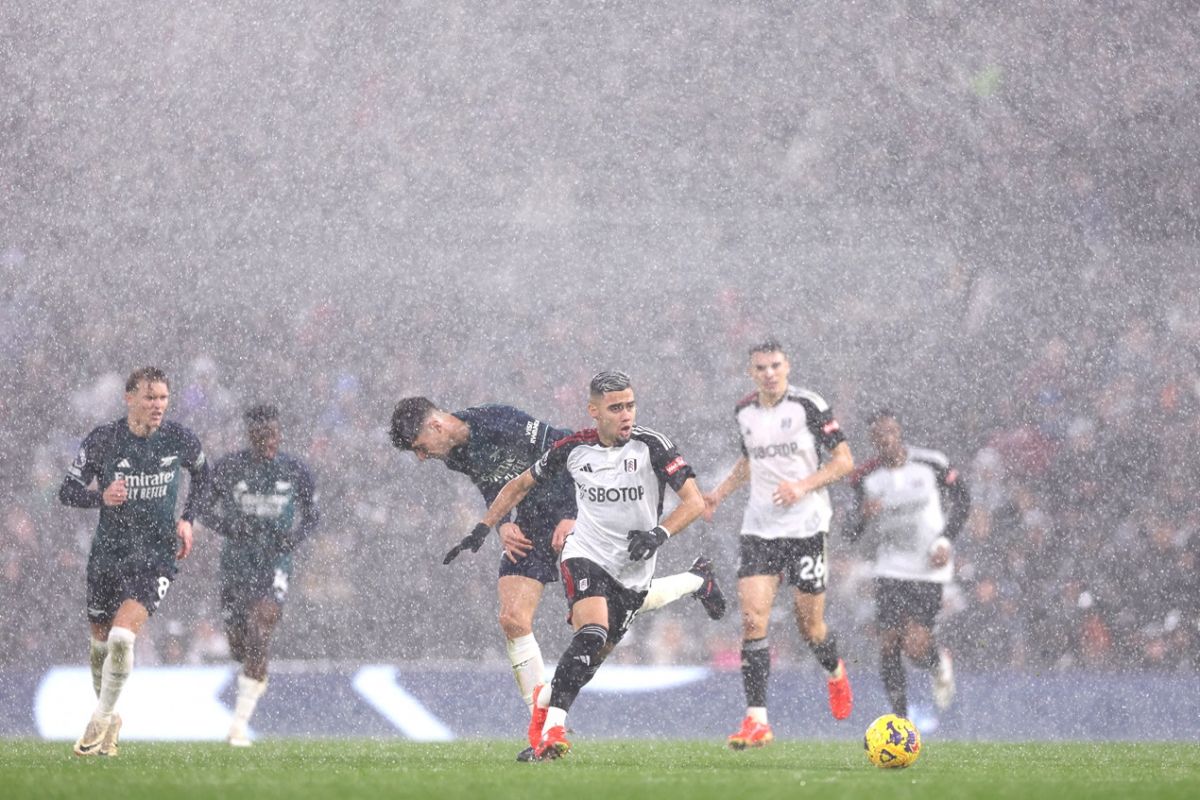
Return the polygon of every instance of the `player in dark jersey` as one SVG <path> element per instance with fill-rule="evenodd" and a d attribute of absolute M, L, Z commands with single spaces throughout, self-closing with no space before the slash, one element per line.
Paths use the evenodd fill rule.
<path fill-rule="evenodd" d="M 970 494 L 965 482 L 943 453 L 906 444 L 896 414 L 889 410 L 879 410 L 868 419 L 870 438 L 877 456 L 855 472 L 850 479 L 858 500 L 855 518 L 847 534 L 852 539 L 870 531 L 876 549 L 874 563 L 876 615 L 880 636 L 880 665 L 882 680 L 895 714 L 908 716 L 907 685 L 903 656 L 930 673 L 935 707 L 944 712 L 956 693 L 950 652 L 937 644 L 933 626 L 941 606 L 944 586 L 953 579 L 952 543 L 964 525 L 970 512 Z"/>
<path fill-rule="evenodd" d="M 541 761 L 562 757 L 570 748 L 565 729 L 567 713 L 582 687 L 588 683 L 642 608 L 653 577 L 657 549 L 704 512 L 704 501 L 691 468 L 666 436 L 635 425 L 636 404 L 629 376 L 619 372 L 601 372 L 590 382 L 588 411 L 597 426 L 557 441 L 540 459 L 505 486 L 470 535 L 484 535 L 536 488 L 568 476 L 574 484 L 578 508 L 577 526 L 563 547 L 561 569 L 575 635 L 560 659 L 548 693 L 540 685 L 535 693 L 530 738 L 538 740 L 518 756 L 519 761 Z M 680 504 L 661 521 L 665 484 L 678 494 Z"/>
<path fill-rule="evenodd" d="M 255 405 L 244 413 L 249 448 L 226 455 L 213 466 L 211 497 L 200 521 L 225 537 L 220 560 L 222 617 L 233 657 L 240 663 L 234 719 L 226 740 L 234 747 L 250 746 L 248 723 L 258 700 L 266 689 L 270 637 L 280 618 L 292 570 L 293 552 L 315 530 L 319 517 L 314 481 L 308 468 L 294 456 L 280 452 L 281 434 L 278 410 L 272 405 Z"/>
<path fill-rule="evenodd" d="M 484 405 L 450 413 L 423 397 L 408 397 L 397 403 L 391 421 L 391 440 L 396 449 L 413 451 L 419 460 L 442 460 L 450 470 L 465 474 L 480 491 L 489 505 L 508 481 L 525 471 L 547 448 L 571 434 L 569 430 L 552 426 L 508 405 Z M 500 563 L 498 586 L 500 610 L 499 617 L 518 688 L 527 707 L 532 711 L 534 688 L 544 682 L 544 661 L 531 627 L 545 584 L 557 581 L 557 554 L 574 525 L 576 510 L 574 487 L 568 475 L 539 484 L 515 509 L 516 519 L 505 518 L 499 528 L 503 553 Z M 647 601 L 647 611 L 689 594 L 696 596 L 714 620 L 724 614 L 724 599 L 707 558 L 699 558 L 688 571 L 656 580 Z M 475 531 L 447 553 L 444 563 L 450 563 L 464 550 L 478 552 L 490 530 Z"/>
<path fill-rule="evenodd" d="M 774 738 L 767 716 L 766 699 L 770 665 L 768 633 L 771 609 L 783 579 L 793 587 L 793 604 L 798 630 L 827 674 L 830 709 L 836 719 L 846 719 L 852 711 L 852 693 L 845 666 L 838 653 L 836 638 L 825 623 L 826 551 L 832 510 L 827 487 L 853 470 L 852 452 L 828 404 L 818 394 L 789 384 L 790 363 L 778 342 L 768 341 L 751 348 L 749 370 L 757 390 L 736 405 L 735 418 L 742 444 L 742 455 L 729 474 L 705 499 L 708 520 L 718 505 L 742 484 L 750 483 L 750 495 L 742 521 L 738 590 L 743 622 L 742 673 L 748 708 L 738 731 L 728 737 L 728 746 L 737 750 L 769 744 Z"/>
<path fill-rule="evenodd" d="M 166 594 L 176 571 L 176 561 L 186 558 L 192 549 L 192 523 L 207 489 L 209 471 L 199 440 L 189 429 L 163 419 L 169 400 L 168 376 L 155 366 L 135 369 L 126 382 L 127 416 L 92 430 L 85 440 L 59 490 L 60 501 L 69 506 L 100 509 L 99 523 L 92 542 L 87 571 L 87 611 L 91 632 L 90 665 L 98 702 L 84 733 L 73 747 L 76 755 L 116 755 L 121 719 L 113 710 L 132 667 L 134 639 Z M 189 470 L 191 483 L 180 520 L 174 519 L 181 468 Z"/>

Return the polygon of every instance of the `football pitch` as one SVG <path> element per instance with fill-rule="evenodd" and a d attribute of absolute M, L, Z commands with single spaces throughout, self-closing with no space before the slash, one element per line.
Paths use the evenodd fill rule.
<path fill-rule="evenodd" d="M 240 751 L 215 743 L 123 743 L 118 759 L 76 758 L 67 743 L 0 739 L 0 785 L 4 798 L 110 797 L 125 800 L 176 798 L 426 798 L 604 800 L 728 800 L 811 797 L 826 800 L 867 797 L 1010 798 L 1200 798 L 1200 746 L 1192 743 L 996 743 L 927 741 L 918 763 L 906 770 L 880 770 L 869 765 L 860 746 L 848 741 L 786 741 L 761 750 L 734 753 L 710 741 L 578 741 L 566 759 L 546 764 L 516 763 L 517 742 L 468 740 L 444 745 L 364 740 L 271 740 Z"/>

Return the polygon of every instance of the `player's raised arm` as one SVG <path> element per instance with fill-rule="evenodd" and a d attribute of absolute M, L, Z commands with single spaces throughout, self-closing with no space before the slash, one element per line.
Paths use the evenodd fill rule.
<path fill-rule="evenodd" d="M 490 531 L 494 526 L 506 518 L 509 514 L 533 488 L 538 481 L 532 476 L 532 467 L 510 481 L 501 490 L 484 515 L 483 521 L 477 524 L 469 534 L 444 557 L 443 564 L 449 564 L 464 550 L 468 549 L 472 552 L 478 552 Z"/>

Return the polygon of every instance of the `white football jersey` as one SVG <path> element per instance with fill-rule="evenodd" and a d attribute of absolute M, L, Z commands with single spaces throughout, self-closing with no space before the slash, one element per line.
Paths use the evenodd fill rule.
<path fill-rule="evenodd" d="M 876 576 L 896 579 L 948 583 L 953 577 L 953 560 L 941 568 L 931 568 L 929 561 L 930 547 L 946 530 L 946 516 L 942 501 L 942 489 L 959 479 L 943 453 L 923 448 L 908 447 L 908 458 L 903 465 L 891 469 L 871 461 L 853 482 L 861 502 L 878 501 L 882 507 L 880 513 L 867 522 L 866 531 L 876 537 L 877 544 L 874 572 Z"/>
<path fill-rule="evenodd" d="M 741 533 L 767 539 L 806 538 L 829 530 L 832 512 L 828 491 L 824 488 L 809 494 L 789 507 L 777 506 L 772 498 L 777 486 L 784 481 L 795 482 L 817 471 L 821 463 L 818 447 L 830 451 L 846 439 L 825 400 L 815 393 L 789 386 L 785 397 L 772 407 L 762 406 L 756 391 L 738 403 L 735 414 L 741 435 L 743 452 L 750 464 L 750 497 L 744 512 Z"/>
<path fill-rule="evenodd" d="M 599 566 L 626 588 L 644 592 L 649 586 L 655 569 L 656 555 L 647 560 L 630 561 L 628 535 L 630 530 L 650 530 L 660 522 L 666 483 L 677 492 L 694 472 L 667 437 L 636 425 L 629 441 L 621 447 L 604 447 L 594 429 L 585 430 L 560 440 L 531 467 L 531 475 L 540 482 L 563 470 L 568 471 L 574 481 L 578 511 L 573 533 L 567 539 L 560 558 L 585 558 Z"/>

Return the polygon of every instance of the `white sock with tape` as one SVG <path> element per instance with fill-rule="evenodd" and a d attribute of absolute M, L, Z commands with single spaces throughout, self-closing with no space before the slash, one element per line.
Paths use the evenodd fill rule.
<path fill-rule="evenodd" d="M 530 634 L 507 640 L 507 651 L 518 688 L 527 707 L 532 711 L 533 693 L 536 686 L 544 682 L 544 663 L 541 651 L 534 635 Z"/>
<path fill-rule="evenodd" d="M 109 721 L 122 689 L 133 667 L 135 634 L 131 630 L 121 627 L 113 627 L 110 631 L 107 643 L 107 655 L 103 664 L 98 703 L 93 717 Z"/>

